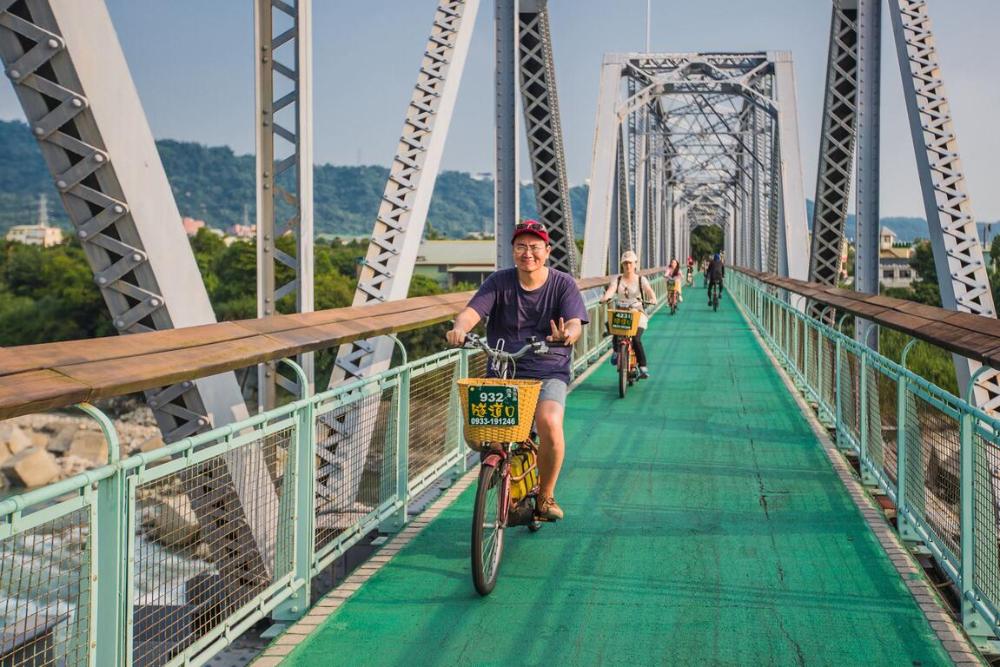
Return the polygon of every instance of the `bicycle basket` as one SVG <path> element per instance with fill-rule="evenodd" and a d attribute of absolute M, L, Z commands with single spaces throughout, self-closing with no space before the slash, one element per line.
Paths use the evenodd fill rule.
<path fill-rule="evenodd" d="M 608 328 L 611 334 L 617 336 L 635 336 L 637 332 L 640 320 L 640 312 L 633 310 L 608 309 L 607 313 L 608 319 Z"/>
<path fill-rule="evenodd" d="M 521 442 L 529 437 L 542 382 L 538 380 L 486 378 L 464 378 L 457 381 L 464 426 L 465 438 L 470 447 L 478 450 L 481 442 Z"/>

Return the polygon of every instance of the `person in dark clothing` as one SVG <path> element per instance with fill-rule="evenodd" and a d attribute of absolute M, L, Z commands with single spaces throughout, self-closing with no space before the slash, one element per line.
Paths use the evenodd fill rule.
<path fill-rule="evenodd" d="M 709 305 L 711 305 L 712 290 L 717 289 L 721 298 L 724 276 L 725 272 L 724 263 L 717 252 L 710 261 L 705 273 L 708 283 Z"/>
<path fill-rule="evenodd" d="M 527 356 L 517 363 L 515 378 L 541 379 L 542 383 L 535 414 L 535 424 L 539 438 L 539 492 L 536 502 L 536 514 L 550 521 L 562 519 L 564 512 L 555 501 L 554 492 L 564 456 L 565 440 L 563 424 L 566 396 L 570 380 L 572 346 L 579 338 L 588 319 L 586 307 L 573 276 L 545 265 L 552 252 L 550 237 L 544 226 L 533 219 L 516 224 L 512 239 L 514 268 L 498 270 L 487 278 L 465 308 L 456 316 L 453 328 L 445 334 L 448 343 L 456 347 L 463 343 L 467 334 L 484 318 L 488 319 L 486 329 L 488 343 L 494 347 L 502 340 L 508 349 L 519 349 L 532 337 L 561 345 L 551 347 L 547 355 Z"/>

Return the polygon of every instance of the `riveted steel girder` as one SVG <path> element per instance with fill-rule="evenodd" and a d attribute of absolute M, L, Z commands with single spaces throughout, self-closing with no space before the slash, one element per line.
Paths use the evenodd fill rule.
<path fill-rule="evenodd" d="M 942 77 L 926 0 L 890 0 L 889 8 L 920 182 L 943 306 L 947 308 L 993 318 L 997 317 L 959 152 L 956 134 Z M 985 410 L 996 410 L 1000 405 L 1000 389 L 996 371 L 990 371 L 981 376 L 977 383 L 975 397 L 967 397 Z M 955 357 L 959 386 L 964 390 L 979 364 Z"/>
<path fill-rule="evenodd" d="M 858 58 L 858 30 L 856 9 L 844 10 L 835 5 L 832 10 L 826 84 L 812 232 L 809 272 L 809 281 L 833 286 L 837 284 L 841 268 L 842 249 L 853 166 L 856 125 Z"/>
<path fill-rule="evenodd" d="M 117 36 L 104 3 L 69 0 L 30 0 L 0 3 L 0 55 L 90 265 L 118 333 L 127 334 L 213 323 L 215 318 Z M 250 598 L 265 586 L 274 551 L 272 486 L 269 477 L 260 478 L 249 471 L 266 471 L 258 452 L 248 449 L 226 455 L 227 468 L 212 470 L 212 484 L 190 482 L 204 471 L 198 467 L 182 480 L 204 534 L 211 534 L 219 548 L 211 555 L 226 585 Z M 166 442 L 172 442 L 197 432 L 246 418 L 248 413 L 234 374 L 226 373 L 144 392 Z M 244 512 L 220 511 L 219 505 L 243 507 Z"/>
<path fill-rule="evenodd" d="M 534 0 L 532 8 L 525 3 L 520 7 L 518 36 L 520 63 L 520 89 L 524 112 L 525 126 L 533 176 L 534 191 L 539 219 L 546 225 L 552 243 L 551 266 L 575 275 L 578 269 L 577 250 L 575 245 L 573 223 L 558 101 L 547 4 L 546 0 Z"/>
<path fill-rule="evenodd" d="M 880 108 L 882 0 L 858 0 L 858 23 L 857 168 L 855 282 L 854 290 L 870 294 L 879 294 L 879 247 L 880 217 L 879 194 Z M 855 327 L 855 337 L 863 343 L 878 350 L 878 336 L 869 335 L 870 322 L 861 319 Z"/>
<path fill-rule="evenodd" d="M 258 272 L 257 295 L 258 317 L 276 315 L 278 301 L 289 295 L 294 296 L 294 312 L 307 313 L 313 311 L 313 196 L 311 40 L 311 0 L 257 0 L 255 7 L 255 40 L 256 108 L 257 258 Z M 296 398 L 303 394 L 296 381 L 279 374 L 275 362 L 261 364 L 259 375 L 259 402 L 262 410 L 275 407 L 277 385 L 282 386 Z M 313 385 L 313 353 L 308 353 L 297 358 Z M 295 239 L 294 255 L 278 248 L 277 239 L 289 234 Z"/>
<path fill-rule="evenodd" d="M 416 84 L 405 114 L 402 132 L 379 208 L 353 302 L 356 307 L 406 298 L 434 187 L 479 5 L 478 0 L 441 0 L 436 8 L 429 38 L 424 50 Z M 317 492 L 321 511 L 339 511 L 355 501 L 361 478 L 356 462 L 365 460 L 367 448 L 362 453 L 341 451 L 339 446 L 348 437 L 369 445 L 373 428 L 372 420 L 356 419 L 352 410 L 345 410 L 326 423 L 318 448 Z M 385 370 L 391 362 L 393 341 L 384 337 L 341 346 L 331 381 L 335 384 Z"/>

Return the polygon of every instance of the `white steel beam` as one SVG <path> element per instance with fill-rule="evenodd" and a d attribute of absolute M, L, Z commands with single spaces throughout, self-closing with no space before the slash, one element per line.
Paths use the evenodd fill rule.
<path fill-rule="evenodd" d="M 201 325 L 216 321 L 138 95 L 105 3 L 70 0 L 29 0 L 22 3 L 0 2 L 0 55 L 90 265 L 119 334 L 125 334 Z M 204 535 L 212 535 L 219 548 L 211 555 L 226 585 L 250 598 L 265 587 L 274 552 L 273 513 L 278 507 L 269 477 L 253 474 L 266 469 L 255 447 L 227 454 L 225 469 L 212 471 L 214 483 L 192 483 L 193 478 L 211 473 L 196 467 L 183 481 Z M 144 392 L 167 442 L 246 418 L 248 413 L 233 372 Z M 219 502 L 240 506 L 243 512 L 217 512 Z"/>
<path fill-rule="evenodd" d="M 780 228 L 779 275 L 805 280 L 808 274 L 808 231 L 798 127 L 797 97 L 792 59 L 789 52 L 775 52 L 769 55 L 774 64 L 775 74 L 775 96 L 778 107 L 778 130 L 782 163 L 781 170 L 782 211 Z"/>
<path fill-rule="evenodd" d="M 353 303 L 360 306 L 406 298 L 440 164 L 479 5 L 479 0 L 441 0 L 436 8 L 429 38 L 424 50 L 416 84 L 405 114 L 401 136 L 382 198 Z M 317 492 L 334 512 L 355 501 L 362 474 L 353 467 L 356 461 L 364 461 L 373 428 L 370 420 L 353 419 L 351 412 L 345 412 L 327 425 L 329 433 L 322 433 L 318 454 L 321 461 L 317 476 Z M 390 367 L 393 346 L 392 339 L 381 337 L 340 347 L 331 385 L 353 378 L 375 374 Z M 350 436 L 364 443 L 364 452 L 348 451 L 337 446 Z"/>
<path fill-rule="evenodd" d="M 959 153 L 955 129 L 942 77 L 926 0 L 890 0 L 889 8 L 920 182 L 943 307 L 995 319 L 996 311 Z M 978 380 L 974 396 L 967 399 L 986 410 L 995 411 L 1000 404 L 1000 389 L 996 371 L 988 371 Z M 980 364 L 955 356 L 958 384 L 962 393 Z"/>
<path fill-rule="evenodd" d="M 858 10 L 858 111 L 856 224 L 855 291 L 877 295 L 880 289 L 879 262 L 880 205 L 879 201 L 881 50 L 882 0 L 860 0 Z M 856 330 L 857 340 L 878 350 L 877 336 L 869 336 L 870 321 L 860 320 Z"/>
<path fill-rule="evenodd" d="M 497 269 L 514 267 L 511 245 L 515 223 L 519 220 L 519 123 L 517 106 L 519 59 L 518 54 L 519 37 L 518 0 L 495 0 L 495 176 L 494 181 L 496 264 Z"/>
<path fill-rule="evenodd" d="M 610 225 L 614 224 L 612 214 L 612 195 L 614 190 L 617 136 L 620 131 L 617 109 L 622 72 L 622 65 L 614 59 L 606 57 L 601 69 L 600 84 L 589 185 L 583 261 L 581 269 L 581 277 L 607 276 L 607 256 L 610 234 Z"/>

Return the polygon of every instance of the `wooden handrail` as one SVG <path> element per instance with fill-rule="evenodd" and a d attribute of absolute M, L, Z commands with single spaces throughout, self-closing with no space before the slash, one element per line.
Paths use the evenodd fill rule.
<path fill-rule="evenodd" d="M 367 306 L 332 309 L 303 314 L 282 315 L 137 334 L 12 347 L 0 349 L 0 419 L 141 391 L 331 347 L 366 338 L 416 329 L 449 320 L 465 306 L 473 292 L 466 292 L 413 298 Z M 609 278 L 591 278 L 577 281 L 581 290 L 607 285 Z M 646 275 L 663 269 L 643 270 Z"/>
<path fill-rule="evenodd" d="M 995 368 L 1000 368 L 1000 320 L 946 309 L 880 295 L 871 295 L 841 288 L 763 273 L 740 267 L 733 268 L 760 282 L 806 297 L 814 302 L 835 308 L 925 341 L 957 354 Z"/>

